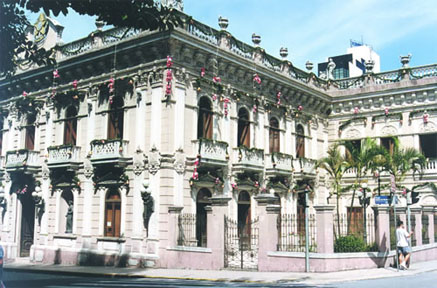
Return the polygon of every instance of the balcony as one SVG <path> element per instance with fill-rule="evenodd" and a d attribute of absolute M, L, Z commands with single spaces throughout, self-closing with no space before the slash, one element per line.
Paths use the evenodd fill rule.
<path fill-rule="evenodd" d="M 291 173 L 292 172 L 293 164 L 293 157 L 290 155 L 276 152 L 265 156 L 266 166 L 266 174 L 269 175 L 287 175 Z"/>
<path fill-rule="evenodd" d="M 61 145 L 59 146 L 53 146 L 47 148 L 48 152 L 48 160 L 47 164 L 49 168 L 53 169 L 60 168 L 65 168 L 75 170 L 79 169 L 80 161 L 80 147 L 69 145 Z"/>
<path fill-rule="evenodd" d="M 126 167 L 128 159 L 128 141 L 124 140 L 114 139 L 112 140 L 93 140 L 91 143 L 91 157 L 90 159 L 93 165 L 108 164 L 112 164 L 118 167 Z"/>
<path fill-rule="evenodd" d="M 293 160 L 293 167 L 295 172 L 294 172 L 297 179 L 310 178 L 314 178 L 316 175 L 316 160 L 305 158 L 299 158 Z"/>
<path fill-rule="evenodd" d="M 203 139 L 204 138 L 192 142 L 196 144 L 196 150 L 200 156 L 200 162 L 202 165 L 213 166 L 223 166 L 227 165 L 228 160 L 229 156 L 227 151 L 228 145 L 226 142 L 216 141 L 217 140 Z"/>
<path fill-rule="evenodd" d="M 40 166 L 39 161 L 39 151 L 30 151 L 26 149 L 19 149 L 21 150 L 7 151 L 6 155 L 6 159 L 5 166 L 7 172 L 28 172 L 33 173 L 38 171 Z"/>
<path fill-rule="evenodd" d="M 233 167 L 234 171 L 238 173 L 247 171 L 247 170 L 255 172 L 262 172 L 264 168 L 264 150 L 260 149 L 252 148 L 248 148 L 244 146 L 240 146 L 242 147 L 234 148 L 234 156 Z"/>

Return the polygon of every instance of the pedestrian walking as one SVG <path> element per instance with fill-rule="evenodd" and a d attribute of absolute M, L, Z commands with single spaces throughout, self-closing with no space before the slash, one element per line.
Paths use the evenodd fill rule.
<path fill-rule="evenodd" d="M 410 246 L 409 245 L 408 238 L 410 238 L 413 233 L 414 232 L 407 232 L 402 221 L 399 221 L 398 226 L 396 230 L 397 250 L 398 255 L 399 253 L 399 261 L 398 265 L 400 265 L 400 270 L 404 270 L 408 269 L 409 265 L 409 261 L 411 252 L 412 251 Z"/>

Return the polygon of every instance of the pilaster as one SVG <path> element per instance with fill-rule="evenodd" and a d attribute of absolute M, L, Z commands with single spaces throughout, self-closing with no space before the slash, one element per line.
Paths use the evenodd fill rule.
<path fill-rule="evenodd" d="M 420 206 L 410 206 L 411 216 L 415 218 L 415 227 L 414 231 L 412 231 L 416 240 L 416 246 L 421 246 L 422 244 L 422 214 L 421 216 L 422 211 L 422 207 Z"/>
<path fill-rule="evenodd" d="M 373 211 L 374 209 L 376 224 L 377 224 L 376 229 L 375 241 L 377 242 L 379 252 L 388 252 L 390 249 L 390 211 L 390 206 L 382 205 L 372 206 Z"/>
<path fill-rule="evenodd" d="M 333 217 L 333 213 L 335 206 L 333 205 L 318 205 L 314 207 L 316 214 L 317 240 L 317 253 L 333 253 L 334 251 Z"/>

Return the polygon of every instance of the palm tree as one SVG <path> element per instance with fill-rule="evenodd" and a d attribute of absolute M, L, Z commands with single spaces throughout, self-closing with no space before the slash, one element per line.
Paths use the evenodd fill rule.
<path fill-rule="evenodd" d="M 383 158 L 379 160 L 382 165 L 383 171 L 385 171 L 394 177 L 396 183 L 402 183 L 409 172 L 412 171 L 413 175 L 418 172 L 421 173 L 426 163 L 426 159 L 423 154 L 414 148 L 401 148 L 399 142 L 398 138 L 394 138 L 393 152 L 391 153 L 385 149 L 384 153 Z M 402 189 L 402 186 L 398 185 L 396 186 Z"/>
<path fill-rule="evenodd" d="M 329 195 L 336 194 L 336 205 L 337 215 L 339 215 L 339 201 L 342 194 L 345 190 L 341 184 L 346 165 L 347 164 L 344 157 L 340 152 L 338 148 L 340 144 L 336 143 L 329 148 L 327 154 L 329 155 L 317 161 L 316 167 L 319 167 L 327 171 L 333 180 L 332 185 L 332 191 Z M 337 221 L 337 235 L 340 235 L 340 221 Z"/>
<path fill-rule="evenodd" d="M 377 164 L 378 155 L 384 155 L 385 150 L 381 146 L 377 145 L 376 140 L 369 138 L 367 138 L 360 142 L 360 147 L 358 147 L 350 141 L 345 141 L 340 144 L 345 147 L 348 152 L 346 155 L 346 161 L 347 163 L 345 171 L 352 170 L 356 170 L 355 176 L 355 180 L 353 186 L 353 190 L 350 207 L 353 208 L 356 192 L 361 186 L 363 182 L 363 178 L 366 176 L 368 171 L 374 169 Z M 351 222 L 352 213 L 349 213 L 347 221 L 348 232 L 349 231 Z M 364 210 L 363 213 L 367 213 Z M 362 231 L 365 233 L 367 231 Z"/>

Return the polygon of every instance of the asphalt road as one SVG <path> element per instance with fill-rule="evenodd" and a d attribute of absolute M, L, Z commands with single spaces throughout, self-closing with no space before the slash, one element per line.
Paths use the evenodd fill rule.
<path fill-rule="evenodd" d="M 437 288 L 437 272 L 432 272 L 420 274 L 414 276 L 390 278 L 349 282 L 324 285 L 310 285 L 292 282 L 271 284 L 232 282 L 216 282 L 185 280 L 162 279 L 152 278 L 119 278 L 97 277 L 90 277 L 68 276 L 59 274 L 31 273 L 5 271 L 3 276 L 5 286 L 9 288 L 16 287 L 24 288 L 37 287 L 48 287 L 52 288 L 73 287 L 79 288 L 92 287 L 167 287 L 194 287 L 198 288 L 203 287 L 289 287 L 312 288 L 362 288 L 366 287 L 379 288 L 403 288 L 416 287 Z"/>

